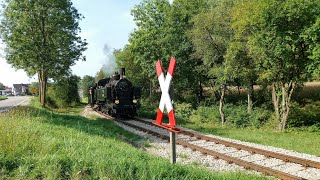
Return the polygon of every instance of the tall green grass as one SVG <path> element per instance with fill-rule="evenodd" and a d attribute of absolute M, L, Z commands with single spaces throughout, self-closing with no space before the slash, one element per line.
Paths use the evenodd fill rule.
<path fill-rule="evenodd" d="M 233 173 L 210 172 L 195 166 L 171 165 L 168 160 L 157 157 L 151 156 L 127 143 L 127 141 L 133 142 L 141 139 L 140 138 L 118 127 L 111 121 L 103 119 L 90 119 L 77 115 L 73 115 L 62 113 L 58 113 L 35 107 L 19 107 L 11 111 L 0 114 L 0 179 L 106 179 L 261 179 L 262 177 L 237 172 Z"/>

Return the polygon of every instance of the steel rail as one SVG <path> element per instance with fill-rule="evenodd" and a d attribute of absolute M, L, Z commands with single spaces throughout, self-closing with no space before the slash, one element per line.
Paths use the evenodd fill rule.
<path fill-rule="evenodd" d="M 254 153 L 263 155 L 267 157 L 270 157 L 280 159 L 286 162 L 290 162 L 302 165 L 306 167 L 312 167 L 320 169 L 320 162 L 305 159 L 288 155 L 283 154 L 266 150 L 261 149 L 240 144 L 212 137 L 208 137 L 208 136 L 195 133 L 190 131 L 184 130 L 182 130 L 181 133 L 182 134 L 197 138 L 197 139 L 201 139 L 219 144 L 222 144 L 228 147 L 233 147 L 239 150 L 245 150 Z M 137 120 L 143 123 L 150 124 L 148 125 L 153 125 L 153 124 L 147 121 L 137 118 L 134 119 Z"/>
<path fill-rule="evenodd" d="M 207 154 L 212 156 L 217 159 L 221 159 L 226 161 L 229 163 L 233 163 L 243 167 L 246 169 L 249 169 L 257 171 L 267 175 L 275 176 L 281 179 L 288 180 L 305 180 L 304 178 L 292 175 L 278 170 L 272 169 L 273 168 L 263 166 L 239 159 L 214 151 L 205 148 L 192 144 L 180 139 L 176 139 L 176 143 L 183 146 L 183 147 L 187 147 L 193 150 L 201 152 L 203 154 Z M 169 141 L 170 137 L 154 131 L 132 124 L 122 120 L 117 119 L 113 117 L 107 115 L 101 112 L 97 111 L 100 114 L 113 120 L 125 125 L 133 128 L 147 133 L 165 140 Z M 146 124 L 157 127 L 151 123 L 147 121 L 136 118 L 133 119 Z M 191 133 L 193 132 L 188 132 Z"/>
<path fill-rule="evenodd" d="M 312 167 L 320 169 L 320 163 L 315 161 L 305 159 L 288 155 L 283 154 L 266 150 L 248 146 L 220 139 L 203 135 L 198 134 L 188 131 L 183 131 L 182 134 L 183 134 L 195 137 L 195 138 L 222 144 L 226 146 L 233 147 L 239 150 L 244 150 L 249 151 L 253 153 L 264 155 L 264 156 L 269 157 L 280 159 L 286 162 L 290 162 L 303 165 L 303 166 L 308 167 Z"/>
<path fill-rule="evenodd" d="M 233 163 L 243 167 L 246 169 L 249 169 L 264 173 L 264 174 L 278 177 L 278 178 L 286 180 L 304 180 L 304 178 L 296 176 L 280 171 L 274 169 L 249 162 L 229 156 L 224 154 L 207 149 L 187 142 L 183 140 L 177 138 L 176 143 L 183 146 L 183 147 L 187 147 L 193 150 L 196 150 L 204 154 L 210 155 L 214 157 L 215 158 L 217 158 L 225 160 L 229 163 Z M 169 140 L 169 136 L 156 132 L 150 130 L 143 127 L 132 124 L 125 121 L 121 121 L 117 120 L 116 121 L 125 125 L 139 130 L 148 133 L 166 140 Z"/>

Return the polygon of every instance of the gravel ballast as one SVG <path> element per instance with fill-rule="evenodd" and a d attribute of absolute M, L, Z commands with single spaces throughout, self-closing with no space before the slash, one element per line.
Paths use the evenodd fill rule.
<path fill-rule="evenodd" d="M 307 179 L 320 179 L 320 169 L 302 167 L 304 166 L 298 164 L 285 162 L 281 160 L 273 158 L 269 158 L 259 154 L 253 154 L 244 150 L 238 150 L 232 147 L 227 147 L 221 144 L 217 144 L 213 142 L 209 142 L 184 135 L 178 134 L 176 137 L 187 142 L 207 149 L 212 150 L 253 163 L 288 173 Z M 209 155 L 204 155 L 197 151 L 193 151 L 189 148 L 185 148 L 177 144 L 176 148 L 177 154 L 177 163 L 198 165 L 216 171 L 245 171 L 248 173 L 257 173 L 257 172 L 244 169 L 244 168 L 232 163 L 231 164 L 221 159 L 215 159 Z M 170 146 L 169 142 L 127 126 L 117 122 L 114 122 L 119 126 L 133 133 L 143 137 L 148 140 L 148 146 L 144 147 L 145 151 L 154 155 L 169 159 L 170 155 Z M 241 141 L 228 138 L 224 138 L 208 134 L 201 133 L 196 131 L 180 127 L 181 129 L 205 135 L 211 137 L 248 146 L 297 157 L 320 162 L 320 157 L 288 150 L 246 142 Z M 169 135 L 168 131 L 140 122 L 127 120 L 126 122 L 143 127 L 162 134 Z M 94 111 L 90 113 L 95 113 L 100 116 L 103 116 Z M 149 119 L 139 118 L 145 120 L 150 121 Z"/>

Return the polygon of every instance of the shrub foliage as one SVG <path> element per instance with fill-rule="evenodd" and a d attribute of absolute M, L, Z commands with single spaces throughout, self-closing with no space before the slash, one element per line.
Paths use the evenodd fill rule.
<path fill-rule="evenodd" d="M 48 105 L 54 108 L 64 108 L 70 106 L 72 106 L 78 103 L 80 103 L 80 100 L 78 92 L 78 84 L 80 80 L 81 79 L 77 76 L 71 75 L 73 76 L 63 78 L 56 83 L 53 84 L 49 87 L 48 92 Z"/>

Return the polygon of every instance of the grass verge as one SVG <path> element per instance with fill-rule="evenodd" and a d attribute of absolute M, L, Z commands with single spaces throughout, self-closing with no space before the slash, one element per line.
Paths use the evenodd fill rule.
<path fill-rule="evenodd" d="M 223 137 L 235 139 L 250 142 L 287 149 L 292 150 L 303 153 L 311 154 L 315 155 L 320 156 L 320 146 L 319 148 L 320 140 L 320 132 L 291 131 L 281 132 L 271 129 L 258 129 L 242 128 L 238 128 L 222 127 L 213 123 L 192 122 L 188 122 L 184 121 L 183 123 L 176 122 L 181 126 L 203 132 Z"/>
<path fill-rule="evenodd" d="M 82 97 L 80 100 L 80 102 L 84 104 L 88 104 L 88 97 Z"/>
<path fill-rule="evenodd" d="M 19 107 L 5 113 L 0 114 L 0 177 L 6 179 L 6 178 L 21 179 L 262 179 L 262 177 L 245 174 L 240 172 L 228 173 L 215 173 L 209 172 L 201 168 L 194 166 L 171 165 L 168 160 L 163 159 L 146 154 L 141 150 L 135 148 L 126 142 L 127 140 L 131 141 L 135 141 L 141 138 L 119 128 L 111 121 L 103 119 L 90 119 L 77 115 L 72 114 L 58 113 L 33 106 L 31 107 Z M 125 137 L 126 141 L 122 139 Z"/>
<path fill-rule="evenodd" d="M 57 113 L 63 113 L 71 115 L 79 115 L 81 111 L 82 111 L 86 104 L 81 102 L 82 103 L 75 104 L 75 105 L 71 107 L 59 108 L 55 108 L 49 107 L 47 104 L 46 109 L 49 111 Z M 40 109 L 42 108 L 41 104 L 39 102 L 39 98 L 37 97 L 35 97 L 31 99 L 30 104 L 33 107 Z"/>
<path fill-rule="evenodd" d="M 1 96 L 0 97 L 0 101 L 2 100 L 9 99 L 7 97 Z"/>

